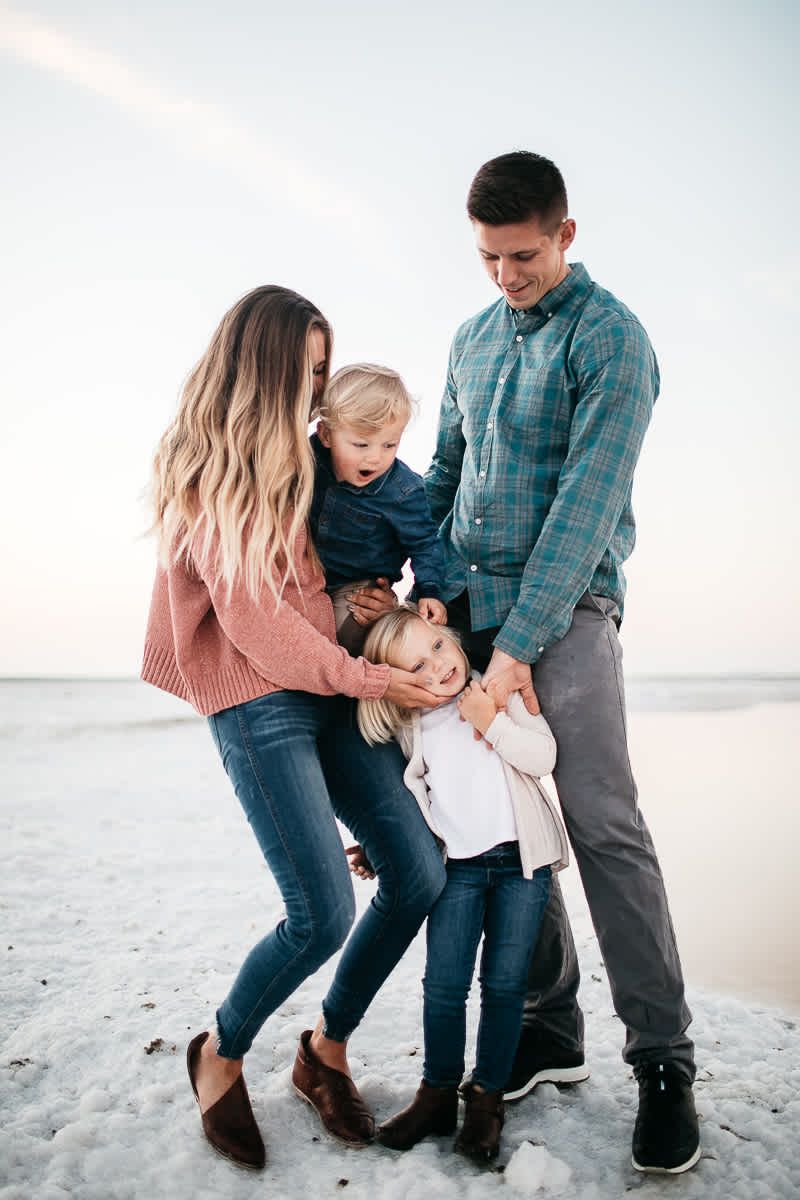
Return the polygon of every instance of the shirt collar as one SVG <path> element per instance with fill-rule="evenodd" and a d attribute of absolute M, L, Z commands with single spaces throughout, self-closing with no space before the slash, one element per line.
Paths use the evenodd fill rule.
<path fill-rule="evenodd" d="M 542 319 L 547 319 L 553 316 L 560 308 L 588 290 L 592 282 L 584 265 L 580 262 L 569 264 L 570 268 L 563 280 L 540 300 L 537 304 L 526 310 L 514 310 L 507 305 L 517 327 L 522 331 L 540 323 Z"/>

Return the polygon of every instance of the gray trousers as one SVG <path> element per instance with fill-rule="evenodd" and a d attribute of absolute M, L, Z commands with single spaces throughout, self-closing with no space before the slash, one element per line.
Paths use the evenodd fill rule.
<path fill-rule="evenodd" d="M 692 1080 L 695 1072 L 692 1041 L 685 1033 L 692 1017 L 685 1001 L 682 973 L 662 876 L 649 831 L 637 804 L 637 792 L 628 756 L 621 645 L 618 638 L 619 610 L 611 600 L 586 593 L 577 604 L 568 634 L 547 649 L 534 666 L 534 688 L 557 743 L 557 764 L 553 773 L 566 826 L 607 971 L 615 1010 L 628 1031 L 623 1056 L 627 1063 L 670 1060 Z M 524 1025 L 541 1028 L 571 1050 L 583 1048 L 583 1017 L 578 1002 L 579 968 L 573 937 L 556 875 L 531 964 Z M 497 628 L 465 634 L 465 648 L 478 669 L 486 668 Z M 452 621 L 457 627 L 468 614 L 464 596 L 453 604 Z"/>

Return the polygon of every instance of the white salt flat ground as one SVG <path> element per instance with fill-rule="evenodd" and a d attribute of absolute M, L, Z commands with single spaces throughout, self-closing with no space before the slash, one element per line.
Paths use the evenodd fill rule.
<path fill-rule="evenodd" d="M 6 698 L 2 738 L 6 768 L 0 805 L 3 1047 L 0 1056 L 0 1200 L 83 1200 L 344 1197 L 395 1200 L 562 1195 L 575 1200 L 619 1200 L 630 1195 L 736 1200 L 785 1200 L 800 1196 L 800 1031 L 796 1023 L 796 907 L 790 806 L 800 708 L 788 705 L 729 713 L 632 716 L 631 739 L 643 807 L 660 845 L 689 976 L 699 1071 L 696 1090 L 704 1154 L 695 1171 L 676 1179 L 639 1176 L 630 1166 L 629 1150 L 636 1088 L 618 1053 L 622 1038 L 574 868 L 565 876 L 581 955 L 590 1081 L 562 1092 L 548 1084 L 509 1110 L 498 1169 L 486 1172 L 453 1156 L 449 1139 L 432 1139 L 403 1156 L 375 1147 L 351 1152 L 323 1136 L 315 1115 L 291 1091 L 290 1074 L 299 1032 L 313 1023 L 332 968 L 321 970 L 269 1021 L 247 1061 L 247 1078 L 270 1158 L 264 1175 L 244 1173 L 214 1155 L 203 1141 L 183 1062 L 186 1041 L 209 1022 L 248 944 L 280 914 L 280 901 L 223 776 L 204 725 L 156 693 L 147 693 L 138 724 L 125 723 L 101 695 L 90 716 L 48 718 L 35 691 Z M 407 1103 L 421 1070 L 420 989 L 424 948 L 418 937 L 352 1041 L 353 1072 L 380 1120 Z M 753 965 L 728 976 L 743 952 Z M 360 903 L 369 901 L 370 886 L 357 884 Z"/>

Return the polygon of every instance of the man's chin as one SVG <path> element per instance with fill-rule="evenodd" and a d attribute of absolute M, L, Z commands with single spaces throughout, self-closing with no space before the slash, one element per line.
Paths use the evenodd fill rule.
<path fill-rule="evenodd" d="M 524 288 L 519 293 L 513 294 L 503 291 L 503 295 L 508 305 L 514 309 L 523 310 L 532 307 L 535 302 L 535 297 L 529 295 L 529 288 Z"/>

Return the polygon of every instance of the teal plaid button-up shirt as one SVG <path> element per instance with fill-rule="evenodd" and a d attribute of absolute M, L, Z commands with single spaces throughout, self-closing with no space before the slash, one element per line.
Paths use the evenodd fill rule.
<path fill-rule="evenodd" d="M 521 661 L 534 663 L 546 647 L 567 633 L 577 601 L 586 590 L 614 600 L 622 611 L 626 585 L 622 565 L 634 547 L 635 529 L 631 503 L 633 474 L 659 386 L 658 366 L 647 335 L 636 317 L 610 293 L 593 283 L 582 264 L 573 264 L 565 279 L 529 311 L 513 311 L 502 298 L 460 326 L 452 345 L 434 458 L 424 478 L 433 516 L 441 525 L 447 561 L 446 600 L 468 588 L 473 629 L 501 626 L 493 644 Z"/>

